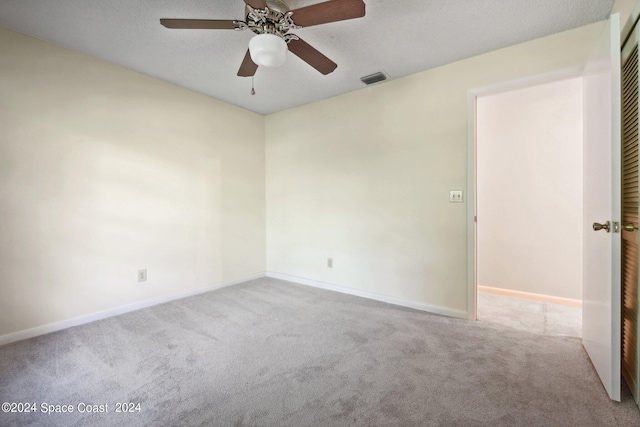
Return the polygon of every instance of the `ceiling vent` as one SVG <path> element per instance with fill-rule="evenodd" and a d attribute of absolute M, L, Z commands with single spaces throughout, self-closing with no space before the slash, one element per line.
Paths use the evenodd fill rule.
<path fill-rule="evenodd" d="M 388 76 L 383 72 L 379 72 L 363 77 L 361 77 L 361 81 L 367 85 L 369 85 L 377 83 L 382 81 L 387 80 Z"/>

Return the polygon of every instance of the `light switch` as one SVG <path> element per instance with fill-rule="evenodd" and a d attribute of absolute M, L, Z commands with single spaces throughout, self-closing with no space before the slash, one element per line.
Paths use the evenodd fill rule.
<path fill-rule="evenodd" d="M 451 191 L 450 192 L 450 197 L 449 199 L 450 203 L 462 203 L 463 201 L 463 191 L 461 190 L 453 190 Z"/>

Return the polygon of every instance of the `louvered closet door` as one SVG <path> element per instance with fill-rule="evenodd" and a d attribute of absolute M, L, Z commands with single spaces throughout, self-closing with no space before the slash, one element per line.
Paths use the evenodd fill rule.
<path fill-rule="evenodd" d="M 623 66 L 622 71 L 622 166 L 622 305 L 622 373 L 637 403 L 640 397 L 638 331 L 638 254 L 638 230 L 632 230 L 630 226 L 638 227 L 639 203 L 639 191 L 638 108 L 638 91 L 639 87 L 637 30 L 635 30 L 622 51 Z"/>

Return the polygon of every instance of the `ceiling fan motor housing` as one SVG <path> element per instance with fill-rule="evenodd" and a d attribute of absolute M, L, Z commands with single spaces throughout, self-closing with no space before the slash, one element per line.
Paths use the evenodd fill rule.
<path fill-rule="evenodd" d="M 272 34 L 279 37 L 288 43 L 290 40 L 297 39 L 295 35 L 287 33 L 293 29 L 301 28 L 294 23 L 292 19 L 293 12 L 290 11 L 288 5 L 284 2 L 280 0 L 266 0 L 267 6 L 265 9 L 255 9 L 248 4 L 245 6 L 246 17 L 245 24 L 247 28 L 257 34 Z"/>
<path fill-rule="evenodd" d="M 289 6 L 284 1 L 280 0 L 266 0 L 267 7 L 271 10 L 280 12 L 282 15 L 290 10 Z"/>

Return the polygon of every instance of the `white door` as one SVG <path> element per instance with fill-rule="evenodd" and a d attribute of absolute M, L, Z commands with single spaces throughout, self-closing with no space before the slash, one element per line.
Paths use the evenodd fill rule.
<path fill-rule="evenodd" d="M 596 48 L 588 62 L 584 72 L 584 271 L 583 298 L 583 344 L 601 380 L 611 399 L 620 401 L 620 359 L 621 335 L 620 312 L 621 308 L 620 255 L 621 240 L 619 227 L 620 215 L 620 62 L 620 19 L 617 13 L 610 18 Z"/>

